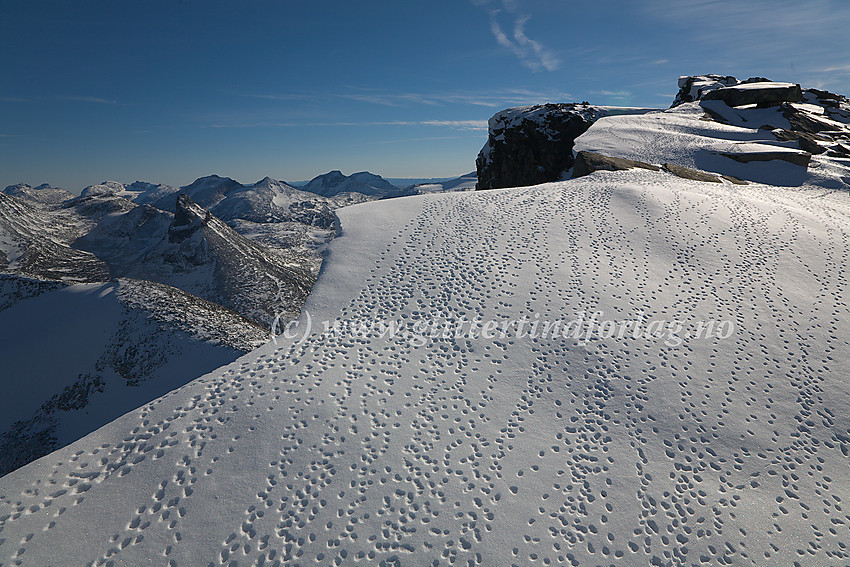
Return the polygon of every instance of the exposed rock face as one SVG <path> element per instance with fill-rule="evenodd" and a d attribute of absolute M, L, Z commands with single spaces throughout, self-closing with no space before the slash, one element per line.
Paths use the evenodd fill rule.
<path fill-rule="evenodd" d="M 817 142 L 820 141 L 829 141 L 829 138 L 806 132 L 792 131 L 781 129 L 776 129 L 771 132 L 779 141 L 796 141 L 799 147 L 803 150 L 812 154 L 818 154 L 826 152 L 828 150 Z"/>
<path fill-rule="evenodd" d="M 639 161 L 621 158 L 611 157 L 592 152 L 581 151 L 576 155 L 572 177 L 575 178 L 582 177 L 596 171 L 602 170 L 613 171 L 627 170 L 634 168 L 640 168 L 655 171 L 660 171 L 659 167 Z"/>
<path fill-rule="evenodd" d="M 574 140 L 588 129 L 594 121 L 607 114 L 606 109 L 585 104 L 559 103 L 507 109 L 496 114 L 489 120 L 489 139 L 476 158 L 478 189 L 489 189 L 539 184 L 558 180 L 564 172 L 573 166 L 574 158 L 572 153 Z"/>

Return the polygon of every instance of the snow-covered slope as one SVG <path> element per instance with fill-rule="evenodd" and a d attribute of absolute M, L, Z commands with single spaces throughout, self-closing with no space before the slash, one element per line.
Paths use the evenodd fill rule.
<path fill-rule="evenodd" d="M 267 330 L 221 307 L 167 286 L 137 280 L 72 285 L 6 275 L 1 278 L 3 297 L 16 299 L 12 305 L 0 305 L 0 342 L 3 346 L 3 377 L 14 384 L 5 384 L 0 415 L 0 476 L 106 424 L 142 403 L 157 397 L 244 354 L 267 340 Z"/>
<path fill-rule="evenodd" d="M 0 193 L 0 271 L 74 282 L 94 282 L 108 279 L 108 269 L 105 263 L 90 253 L 72 248 L 69 244 L 86 229 L 83 220 L 63 210 L 53 210 L 39 203 Z"/>
<path fill-rule="evenodd" d="M 55 205 L 74 197 L 71 193 L 60 188 L 51 187 L 49 184 L 43 184 L 33 187 L 26 184 L 21 183 L 8 186 L 2 191 L 7 195 L 48 205 Z"/>
<path fill-rule="evenodd" d="M 178 191 L 176 188 L 163 184 L 156 184 L 140 181 L 136 181 L 132 183 L 124 186 L 124 190 L 117 194 L 128 199 L 138 204 L 152 204 Z"/>
<path fill-rule="evenodd" d="M 850 257 L 850 200 L 846 191 L 690 181 L 643 170 L 627 170 L 523 189 L 429 195 L 363 204 L 341 210 L 342 236 L 331 242 L 328 265 L 307 305 L 314 331 L 306 340 L 284 338 L 126 415 L 74 444 L 0 479 L 0 557 L 10 565 L 86 564 L 237 565 L 721 565 L 844 565 L 850 560 L 847 509 L 850 392 L 844 370 L 850 363 L 846 265 Z M 438 331 L 435 337 L 323 334 L 321 321 L 454 321 L 476 319 L 538 323 L 536 339 L 509 327 L 504 337 L 476 338 Z M 540 336 L 544 322 L 574 322 L 582 317 L 635 323 L 621 335 L 604 327 L 584 337 Z M 722 324 L 725 338 L 689 338 L 701 321 Z"/>

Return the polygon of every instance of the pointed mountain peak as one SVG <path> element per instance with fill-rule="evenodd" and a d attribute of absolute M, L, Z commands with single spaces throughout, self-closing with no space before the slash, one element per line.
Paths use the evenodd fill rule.
<path fill-rule="evenodd" d="M 169 238 L 172 242 L 184 239 L 198 228 L 207 223 L 212 216 L 211 213 L 196 203 L 187 194 L 181 194 L 177 196 L 174 219 L 169 230 Z"/>

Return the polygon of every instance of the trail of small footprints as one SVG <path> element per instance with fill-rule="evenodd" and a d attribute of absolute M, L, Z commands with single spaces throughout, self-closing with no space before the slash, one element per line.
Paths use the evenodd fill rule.
<path fill-rule="evenodd" d="M 734 321 L 732 338 L 667 344 L 661 338 L 577 339 L 505 336 L 483 341 L 442 335 L 422 345 L 353 334 L 260 351 L 141 408 L 109 427 L 128 432 L 121 437 L 87 438 L 38 465 L 39 476 L 11 475 L 0 481 L 0 565 L 31 565 L 75 542 L 80 521 L 101 538 L 87 543 L 81 564 L 114 566 L 145 561 L 168 565 L 848 565 L 850 419 L 846 413 L 850 309 L 847 298 L 850 223 L 847 194 L 701 184 L 660 186 L 649 176 L 631 175 L 625 184 L 613 173 L 609 184 L 586 182 L 424 199 L 415 221 L 388 234 L 360 291 L 339 313 L 346 320 L 520 319 L 539 324 L 601 311 L 606 319 L 680 320 L 686 330 L 703 320 Z"/>

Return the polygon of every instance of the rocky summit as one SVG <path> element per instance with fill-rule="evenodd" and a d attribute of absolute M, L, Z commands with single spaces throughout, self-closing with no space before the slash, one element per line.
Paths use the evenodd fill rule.
<path fill-rule="evenodd" d="M 521 107 L 504 110 L 494 115 L 489 121 L 489 134 L 487 142 L 478 155 L 476 162 L 479 189 L 488 189 L 529 185 L 558 180 L 563 172 L 573 166 L 573 140 L 585 132 L 596 119 L 607 114 L 606 108 L 587 104 L 560 103 Z"/>
<path fill-rule="evenodd" d="M 479 189 L 534 185 L 571 177 L 580 177 L 598 170 L 615 170 L 639 167 L 688 176 L 692 179 L 722 179 L 736 183 L 750 181 L 790 186 L 801 185 L 825 175 L 834 180 L 850 179 L 844 159 L 850 156 L 850 103 L 845 96 L 817 89 L 802 88 L 799 84 L 775 82 L 761 76 L 740 80 L 732 76 L 710 74 L 680 77 L 674 100 L 669 110 L 604 107 L 573 103 L 549 104 L 498 111 L 489 121 L 488 139 L 477 158 Z M 757 163 L 770 163 L 770 168 L 760 167 Z M 705 124 L 711 121 L 723 127 Z"/>

